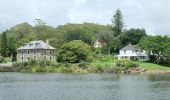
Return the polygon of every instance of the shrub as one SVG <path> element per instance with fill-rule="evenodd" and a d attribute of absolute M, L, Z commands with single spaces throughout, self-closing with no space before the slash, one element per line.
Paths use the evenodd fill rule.
<path fill-rule="evenodd" d="M 3 63 L 4 61 L 4 59 L 1 55 L 0 57 L 0 63 Z"/>
<path fill-rule="evenodd" d="M 76 40 L 72 41 L 63 45 L 61 48 L 61 49 L 57 54 L 57 61 L 67 63 L 79 63 L 81 61 L 89 61 L 89 59 L 88 59 L 90 55 L 91 51 L 90 45 L 89 47 L 86 43 L 85 43 L 80 40 Z"/>
<path fill-rule="evenodd" d="M 116 64 L 114 68 L 116 74 L 117 73 L 122 73 L 124 71 L 128 70 L 130 68 L 135 68 L 140 66 L 136 63 L 132 61 L 125 60 L 121 60 L 117 62 L 116 63 Z"/>
<path fill-rule="evenodd" d="M 80 62 L 78 65 L 79 68 L 84 68 L 82 69 L 89 68 L 87 67 L 91 64 L 88 62 Z"/>
<path fill-rule="evenodd" d="M 13 64 L 13 66 L 15 70 L 15 71 L 22 72 L 52 72 L 52 69 L 57 68 L 61 66 L 61 64 L 56 63 L 48 61 L 42 60 L 37 61 L 33 60 L 32 60 L 28 62 L 17 62 Z"/>

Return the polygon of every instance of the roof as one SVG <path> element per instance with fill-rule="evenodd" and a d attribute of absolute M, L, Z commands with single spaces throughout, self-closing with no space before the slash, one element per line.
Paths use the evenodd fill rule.
<path fill-rule="evenodd" d="M 28 43 L 26 43 L 22 46 L 17 49 L 18 50 L 31 49 L 53 49 L 54 51 L 55 48 L 51 46 L 47 43 L 43 42 L 45 41 L 39 40 L 37 41 L 32 41 Z"/>
<path fill-rule="evenodd" d="M 106 43 L 102 40 L 97 39 L 95 42 L 95 44 L 101 44 L 102 45 Z"/>
<path fill-rule="evenodd" d="M 130 45 L 130 44 L 126 46 L 121 49 L 122 50 L 136 50 L 136 45 Z"/>

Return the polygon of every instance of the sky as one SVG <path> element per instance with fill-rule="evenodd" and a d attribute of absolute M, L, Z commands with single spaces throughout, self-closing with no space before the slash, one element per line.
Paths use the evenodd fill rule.
<path fill-rule="evenodd" d="M 165 35 L 170 35 L 170 0 L 0 0 L 0 32 L 10 28 L 11 27 L 24 22 L 28 22 L 29 24 L 34 25 L 34 19 L 35 19 L 39 18 L 43 20 L 49 25 L 56 27 L 59 25 L 63 25 L 67 23 L 81 23 L 85 22 L 101 24 L 105 25 L 107 24 L 111 24 L 111 20 L 117 8 L 118 9 L 119 8 L 122 12 L 125 25 L 125 28 L 129 29 L 132 28 L 143 28 L 146 30 L 147 34 L 154 35 L 161 35 L 161 34 Z"/>

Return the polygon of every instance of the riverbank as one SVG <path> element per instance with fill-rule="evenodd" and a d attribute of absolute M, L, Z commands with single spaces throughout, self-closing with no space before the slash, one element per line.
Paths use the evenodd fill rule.
<path fill-rule="evenodd" d="M 83 62 L 75 64 L 68 63 L 62 64 L 64 63 L 58 63 L 42 62 L 38 62 L 33 61 L 33 62 L 15 63 L 13 65 L 9 66 L 0 66 L 0 72 L 34 72 L 32 73 L 39 72 L 58 73 L 114 73 L 123 74 L 121 73 L 130 74 L 142 74 L 140 73 L 147 74 L 170 74 L 170 67 L 163 66 L 151 63 L 145 62 L 124 61 L 123 62 L 113 61 L 97 61 L 89 63 L 90 62 Z"/>

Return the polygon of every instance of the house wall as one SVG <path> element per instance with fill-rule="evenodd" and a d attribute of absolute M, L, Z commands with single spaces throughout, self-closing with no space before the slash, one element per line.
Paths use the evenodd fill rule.
<path fill-rule="evenodd" d="M 18 50 L 17 53 L 17 61 L 19 62 L 28 61 L 32 59 L 37 60 L 43 60 L 43 59 L 51 61 L 55 61 L 56 59 L 55 54 L 55 50 L 47 50 L 41 49 L 37 49 L 35 50 Z"/>
<path fill-rule="evenodd" d="M 136 57 L 140 60 L 145 61 L 143 60 L 148 60 L 148 57 L 146 51 L 142 51 L 128 50 L 120 50 L 119 52 L 118 59 L 125 59 L 123 58 L 130 59 L 132 57 Z M 139 56 L 139 54 L 146 55 L 144 56 Z"/>
<path fill-rule="evenodd" d="M 98 43 L 94 43 L 94 47 L 97 48 L 101 48 L 103 46 L 101 44 L 97 42 Z"/>
<path fill-rule="evenodd" d="M 134 50 L 120 50 L 119 55 L 126 56 L 137 56 L 137 52 Z"/>

